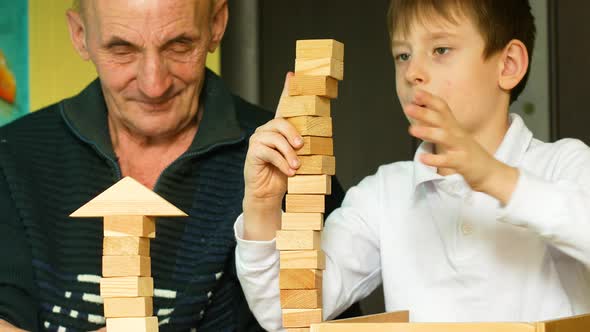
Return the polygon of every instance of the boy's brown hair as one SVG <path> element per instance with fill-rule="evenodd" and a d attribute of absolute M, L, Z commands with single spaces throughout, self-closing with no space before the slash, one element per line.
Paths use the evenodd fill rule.
<path fill-rule="evenodd" d="M 424 23 L 441 17 L 452 23 L 457 23 L 457 19 L 463 15 L 472 20 L 483 37 L 485 42 L 484 59 L 498 52 L 502 50 L 513 38 L 519 40 L 527 47 L 529 59 L 529 67 L 521 82 L 511 90 L 510 104 L 516 100 L 523 90 L 528 79 L 536 34 L 535 24 L 530 5 L 528 0 L 392 0 L 388 11 L 387 20 L 390 36 L 393 40 L 394 33 L 400 33 L 407 36 L 412 23 Z"/>

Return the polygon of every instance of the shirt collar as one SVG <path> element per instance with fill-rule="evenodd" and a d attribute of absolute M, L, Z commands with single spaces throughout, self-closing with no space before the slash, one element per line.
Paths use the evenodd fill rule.
<path fill-rule="evenodd" d="M 533 138 L 532 132 L 528 129 L 520 116 L 516 114 L 510 114 L 510 126 L 495 154 L 495 158 L 500 161 L 514 167 L 519 165 Z M 418 159 L 420 155 L 426 153 L 432 153 L 434 144 L 422 142 L 415 153 L 413 165 L 414 169 L 413 187 L 415 191 L 420 184 L 436 180 L 441 180 L 445 178 L 437 173 L 437 168 L 425 165 Z"/>
<path fill-rule="evenodd" d="M 239 123 L 233 97 L 220 78 L 212 72 L 206 69 L 205 79 L 200 98 L 200 105 L 204 105 L 203 116 L 199 125 L 199 129 L 186 153 L 203 153 L 221 145 L 233 143 L 245 139 L 245 133 Z M 78 95 L 63 101 L 60 106 L 63 118 L 72 131 L 82 140 L 93 145 L 106 156 L 116 159 L 108 128 L 107 113 L 108 112 L 102 91 L 100 80 L 96 79 Z"/>

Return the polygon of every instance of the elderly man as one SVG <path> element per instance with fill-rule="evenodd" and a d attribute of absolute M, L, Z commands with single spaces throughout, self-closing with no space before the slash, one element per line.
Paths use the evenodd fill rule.
<path fill-rule="evenodd" d="M 247 307 L 235 274 L 233 222 L 241 212 L 243 193 L 243 164 L 250 136 L 256 128 L 272 118 L 271 114 L 231 94 L 216 75 L 205 69 L 206 55 L 218 47 L 224 33 L 228 17 L 227 0 L 84 0 L 66 14 L 73 45 L 82 58 L 95 64 L 99 77 L 78 95 L 31 114 L 0 129 L 0 330 L 84 331 L 101 329 L 105 324 L 98 283 L 101 273 L 102 227 L 100 222 L 69 219 L 70 213 L 126 175 L 133 177 L 189 214 L 184 220 L 158 220 L 158 235 L 151 247 L 152 271 L 155 281 L 154 312 L 159 318 L 161 331 L 240 331 L 260 329 Z"/>

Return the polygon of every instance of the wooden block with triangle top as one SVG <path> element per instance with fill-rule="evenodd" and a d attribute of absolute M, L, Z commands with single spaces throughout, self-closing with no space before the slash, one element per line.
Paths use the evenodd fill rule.
<path fill-rule="evenodd" d="M 106 190 L 95 198 L 71 214 L 70 217 L 106 217 L 115 216 L 119 217 L 128 216 L 139 216 L 156 217 L 167 216 L 171 217 L 176 216 L 186 216 L 188 215 L 149 189 L 130 177 L 125 177 L 114 185 Z"/>
<path fill-rule="evenodd" d="M 104 314 L 106 318 L 108 332 L 136 331 L 153 332 L 158 331 L 158 321 L 156 317 L 147 317 L 153 315 L 153 302 L 154 282 L 151 277 L 151 260 L 149 256 L 149 239 L 155 237 L 155 217 L 164 216 L 186 216 L 186 214 L 132 178 L 126 177 L 74 212 L 71 217 L 104 217 L 104 232 L 102 270 L 103 277 L 100 282 L 100 289 L 104 304 Z"/>

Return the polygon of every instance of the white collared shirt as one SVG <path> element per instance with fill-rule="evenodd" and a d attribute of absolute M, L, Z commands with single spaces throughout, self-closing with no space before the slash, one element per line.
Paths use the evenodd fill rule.
<path fill-rule="evenodd" d="M 413 162 L 398 162 L 380 167 L 376 174 L 369 176 L 348 191 L 342 205 L 327 218 L 322 238 L 322 248 L 326 255 L 326 269 L 323 275 L 323 300 L 324 318 L 330 319 L 369 294 L 382 282 L 387 311 L 410 310 L 410 320 L 416 322 L 516 321 L 540 321 L 590 312 L 590 149 L 578 140 L 566 139 L 553 143 L 544 143 L 534 138 L 520 117 L 512 114 L 510 127 L 495 156 L 499 160 L 520 170 L 519 179 L 509 204 L 503 207 L 495 198 L 472 190 L 460 175 L 439 176 L 435 168 L 424 166 L 417 158 L 420 154 L 431 150 L 429 144 L 421 144 Z M 271 331 L 281 330 L 281 315 L 278 280 L 279 265 L 275 242 L 246 241 L 242 239 L 243 228 L 241 215 L 235 223 L 236 243 L 236 264 L 239 278 L 251 309 L 262 326 Z"/>

